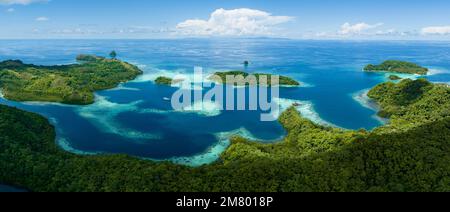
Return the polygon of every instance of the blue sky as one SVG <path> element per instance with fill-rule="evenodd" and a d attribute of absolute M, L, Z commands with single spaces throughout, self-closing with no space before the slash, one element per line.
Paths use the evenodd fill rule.
<path fill-rule="evenodd" d="M 0 0 L 0 38 L 171 38 L 194 37 L 281 37 L 303 39 L 419 39 L 450 40 L 450 1 L 446 0 L 372 0 L 226 0 L 169 0 L 161 1 L 137 0 Z"/>

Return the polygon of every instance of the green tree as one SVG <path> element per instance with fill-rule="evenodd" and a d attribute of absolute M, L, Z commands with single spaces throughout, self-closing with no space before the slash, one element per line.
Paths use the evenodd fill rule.
<path fill-rule="evenodd" d="M 116 59 L 117 55 L 116 51 L 112 51 L 109 55 L 111 58 L 112 59 Z"/>

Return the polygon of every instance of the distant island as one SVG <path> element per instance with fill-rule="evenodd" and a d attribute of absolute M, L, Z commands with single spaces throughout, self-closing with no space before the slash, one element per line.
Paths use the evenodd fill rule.
<path fill-rule="evenodd" d="M 390 74 L 389 79 L 393 81 L 401 80 L 402 78 L 396 75 L 391 75 Z"/>
<path fill-rule="evenodd" d="M 220 77 L 220 82 L 222 83 L 229 84 L 233 83 L 237 85 L 245 85 L 249 83 L 247 82 L 227 82 L 227 76 L 237 77 L 238 76 L 243 76 L 244 78 L 250 75 L 254 75 L 258 81 L 256 82 L 259 86 L 260 82 L 260 77 L 267 77 L 267 81 L 268 85 L 272 85 L 271 78 L 273 76 L 272 74 L 268 74 L 260 73 L 250 74 L 246 72 L 240 71 L 228 71 L 226 72 L 217 72 L 212 76 L 216 76 Z M 300 86 L 299 82 L 289 77 L 283 76 L 279 76 L 279 85 L 286 86 Z M 208 78 L 214 81 L 219 82 L 219 80 L 213 77 Z"/>
<path fill-rule="evenodd" d="M 159 77 L 155 80 L 155 82 L 156 84 L 161 85 L 171 85 L 173 80 L 174 79 L 167 77 L 161 76 Z"/>
<path fill-rule="evenodd" d="M 367 65 L 364 69 L 365 71 L 372 72 L 390 72 L 397 73 L 412 74 L 425 75 L 427 74 L 429 70 L 427 68 L 419 66 L 419 65 L 409 62 L 394 60 L 388 60 L 379 65 L 371 65 L 373 64 Z"/>
<path fill-rule="evenodd" d="M 100 90 L 113 88 L 124 82 L 135 79 L 139 75 L 143 73 L 140 69 L 133 65 L 116 59 L 107 59 L 103 57 L 88 55 L 79 55 L 77 58 L 78 64 L 47 66 L 42 66 L 30 64 L 25 64 L 19 60 L 8 60 L 0 63 L 0 88 L 5 98 L 16 101 L 36 101 L 55 102 L 68 104 L 81 105 L 90 104 L 94 102 L 94 92 Z"/>
<path fill-rule="evenodd" d="M 248 192 L 275 192 L 324 191 L 328 192 L 347 191 L 379 192 L 448 191 L 448 180 L 450 171 L 448 146 L 450 146 L 450 87 L 433 84 L 423 79 L 414 81 L 407 79 L 397 83 L 389 82 L 378 85 L 369 92 L 369 96 L 381 105 L 385 117 L 391 117 L 390 124 L 370 131 L 362 130 L 345 130 L 318 125 L 303 117 L 293 106 L 284 112 L 279 120 L 288 132 L 286 138 L 275 144 L 253 142 L 240 137 L 233 137 L 231 145 L 221 156 L 221 160 L 213 164 L 195 168 L 191 168 L 166 162 L 154 162 L 124 155 L 107 155 L 87 156 L 71 154 L 59 148 L 55 142 L 55 130 L 45 118 L 39 115 L 0 105 L 0 179 L 0 183 L 24 187 L 33 192 L 58 191 L 109 191 L 113 192 L 126 191 L 156 191 L 191 192 L 195 191 Z"/>

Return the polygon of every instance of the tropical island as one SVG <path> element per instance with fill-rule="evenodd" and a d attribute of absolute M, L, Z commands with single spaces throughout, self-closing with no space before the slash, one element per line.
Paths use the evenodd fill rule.
<path fill-rule="evenodd" d="M 390 74 L 389 79 L 393 81 L 401 80 L 402 78 L 396 75 L 391 75 Z"/>
<path fill-rule="evenodd" d="M 155 81 L 156 84 L 161 85 L 171 85 L 173 81 L 173 79 L 172 78 L 160 76 L 161 77 L 158 77 Z"/>
<path fill-rule="evenodd" d="M 249 141 L 239 137 L 233 137 L 231 145 L 216 163 L 196 168 L 191 168 L 166 162 L 151 162 L 124 155 L 110 155 L 82 156 L 66 152 L 59 148 L 55 142 L 55 129 L 43 116 L 0 105 L 0 183 L 24 187 L 36 192 L 49 191 L 218 191 L 226 192 L 249 191 L 259 192 L 280 191 L 420 191 L 450 191 L 449 181 L 450 177 L 450 90 L 448 86 L 430 83 L 424 79 L 414 81 L 407 79 L 397 84 L 389 82 L 378 85 L 369 92 L 369 96 L 381 105 L 384 117 L 390 117 L 390 124 L 370 131 L 362 130 L 356 131 L 320 126 L 302 117 L 298 111 L 293 107 L 284 112 L 279 120 L 289 134 L 281 141 L 274 144 L 267 144 Z"/>
<path fill-rule="evenodd" d="M 374 65 L 370 64 L 365 67 L 364 70 L 370 72 L 391 72 L 395 73 L 412 74 L 425 75 L 428 73 L 429 69 L 418 65 L 414 63 L 402 61 L 394 60 L 388 60 L 379 65 Z"/>
<path fill-rule="evenodd" d="M 5 98 L 16 101 L 34 101 L 55 102 L 67 104 L 84 105 L 94 103 L 94 92 L 100 90 L 113 88 L 124 82 L 135 79 L 139 75 L 143 73 L 139 68 L 126 62 L 115 59 L 109 59 L 102 57 L 90 55 L 79 55 L 77 58 L 78 64 L 47 66 L 42 66 L 30 64 L 25 64 L 19 60 L 9 60 L 0 62 L 0 88 Z M 116 55 L 115 52 L 110 55 Z"/>
<path fill-rule="evenodd" d="M 154 82 L 156 83 L 154 84 L 161 85 L 169 85 L 169 86 L 173 84 L 179 83 L 184 81 L 184 79 L 174 79 L 169 77 L 161 76 L 159 77 L 157 77 Z"/>
<path fill-rule="evenodd" d="M 256 77 L 256 82 L 259 86 L 261 77 L 266 77 L 267 79 L 267 83 L 270 87 L 271 84 L 272 86 L 271 77 L 275 75 L 269 74 L 259 73 L 251 74 L 241 71 L 229 71 L 225 72 L 216 72 L 208 79 L 218 82 L 226 84 L 244 85 L 248 85 L 250 83 L 244 80 L 240 81 L 227 82 L 227 77 L 236 77 L 234 78 L 241 76 L 244 78 L 249 77 L 247 76 L 252 75 Z M 299 82 L 289 77 L 283 76 L 279 76 L 279 85 L 284 86 L 300 86 Z"/>

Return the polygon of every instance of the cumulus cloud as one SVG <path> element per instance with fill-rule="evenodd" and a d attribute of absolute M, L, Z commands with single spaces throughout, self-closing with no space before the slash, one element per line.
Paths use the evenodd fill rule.
<path fill-rule="evenodd" d="M 246 36 L 269 35 L 273 34 L 273 28 L 277 25 L 291 21 L 294 17 L 284 16 L 275 16 L 267 12 L 253 9 L 242 8 L 232 10 L 218 9 L 211 14 L 209 20 L 193 19 L 187 20 L 178 24 L 176 28 L 178 34 L 194 36 Z"/>
<path fill-rule="evenodd" d="M 37 20 L 35 21 L 42 22 L 49 21 L 49 18 L 47 17 L 39 17 L 35 19 Z"/>
<path fill-rule="evenodd" d="M 433 26 L 431 27 L 426 27 L 421 30 L 421 33 L 425 35 L 450 35 L 450 26 Z"/>
<path fill-rule="evenodd" d="M 7 5 L 11 5 L 15 4 L 26 5 L 33 3 L 42 2 L 47 2 L 50 0 L 0 0 L 0 4 Z"/>
<path fill-rule="evenodd" d="M 373 29 L 377 28 L 383 25 L 383 23 L 379 23 L 372 25 L 362 22 L 363 23 L 358 23 L 353 25 L 347 22 L 348 23 L 343 24 L 340 29 L 339 34 L 346 35 L 358 35 L 362 34 L 367 31 Z"/>
<path fill-rule="evenodd" d="M 8 8 L 10 9 L 5 10 L 10 13 L 15 12 L 15 9 L 13 8 Z"/>

